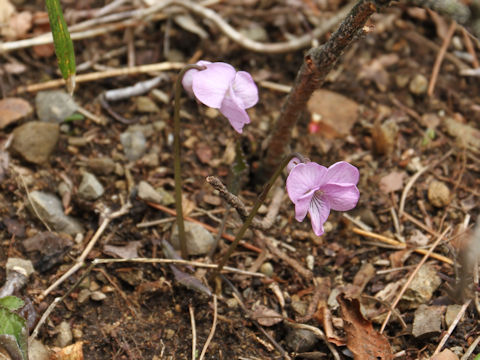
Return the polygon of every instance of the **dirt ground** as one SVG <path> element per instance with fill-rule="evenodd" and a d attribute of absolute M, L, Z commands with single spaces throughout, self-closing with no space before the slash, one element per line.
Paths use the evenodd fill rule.
<path fill-rule="evenodd" d="M 393 359 L 431 358 L 452 322 L 452 304 L 465 313 L 456 321 L 441 350 L 449 349 L 436 359 L 460 359 L 479 336 L 478 262 L 469 262 L 468 254 L 477 255 L 473 233 L 480 210 L 480 97 L 478 77 L 461 75 L 462 70 L 474 68 L 480 46 L 457 26 L 449 39 L 450 21 L 423 9 L 394 4 L 371 17 L 367 34 L 360 36 L 341 58 L 321 91 L 293 130 L 291 148 L 326 166 L 345 159 L 360 170 L 360 202 L 349 214 L 351 221 L 338 212 L 331 212 L 323 237 L 315 237 L 308 219 L 301 223 L 295 220 L 294 207 L 284 192 L 276 220 L 267 231 L 249 231 L 243 240 L 262 252 L 240 246 L 227 263 L 230 267 L 269 274 L 263 277 L 227 272 L 218 298 L 216 330 L 204 358 L 209 359 L 280 359 L 285 357 L 307 359 Z M 86 271 L 83 267 L 42 298 L 42 293 L 73 265 L 102 222 L 102 210 L 118 210 L 128 199 L 132 206 L 125 215 L 112 219 L 85 260 L 121 258 L 118 249 L 134 249 L 141 258 L 167 258 L 160 241 L 172 238 L 173 215 L 137 197 L 141 180 L 174 196 L 172 138 L 173 88 L 177 71 L 166 71 L 158 89 L 142 95 L 157 107 L 144 112 L 137 97 L 108 102 L 109 112 L 99 98 L 107 90 L 127 87 L 161 73 L 111 77 L 78 83 L 74 98 L 80 106 L 106 121 L 100 124 L 88 117 L 61 124 L 59 140 L 46 163 L 34 165 L 4 146 L 16 127 L 38 118 L 35 112 L 0 129 L 1 154 L 7 165 L 0 169 L 0 267 L 4 268 L 8 258 L 31 259 L 36 269 L 18 296 L 32 301 L 38 319 L 56 297 L 65 295 Z M 186 214 L 218 230 L 223 213 L 229 212 L 225 233 L 233 235 L 242 222 L 204 179 L 211 174 L 227 183 L 236 143 L 240 138 L 250 169 L 243 179 L 240 198 L 251 207 L 262 185 L 255 176 L 287 92 L 277 85 L 291 86 L 303 59 L 304 50 L 275 54 L 254 53 L 229 40 L 215 24 L 195 14 L 188 23 L 202 28 L 204 39 L 171 14 L 161 11 L 136 26 L 74 41 L 77 65 L 91 61 L 79 74 L 170 61 L 189 63 L 200 59 L 228 62 L 237 69 L 249 71 L 259 86 L 260 101 L 249 112 L 252 121 L 239 136 L 221 115 L 183 95 L 182 103 L 182 163 Z M 38 340 L 55 350 L 80 341 L 84 359 L 192 359 L 192 318 L 193 313 L 198 357 L 212 328 L 214 309 L 212 297 L 176 280 L 168 264 L 126 263 L 99 264 L 58 304 L 40 329 Z M 305 34 L 320 21 L 332 17 L 347 3 L 337 0 L 320 1 L 222 1 L 209 6 L 233 26 L 265 42 L 279 42 Z M 1 54 L 1 97 L 21 97 L 35 107 L 35 92 L 14 93 L 16 88 L 60 77 L 53 51 L 29 47 Z M 86 229 L 82 238 L 54 233 L 41 250 L 27 251 L 25 241 L 50 230 L 28 208 L 28 193 L 37 190 L 58 195 L 60 182 L 71 182 L 66 211 Z M 132 124 L 156 124 L 148 135 L 145 154 L 137 160 L 129 161 L 119 138 Z M 68 21 L 82 22 L 92 16 L 90 11 L 107 5 L 102 1 L 62 2 Z M 98 200 L 83 200 L 77 194 L 84 169 L 94 173 L 106 190 Z M 423 281 L 397 304 L 383 334 L 379 330 L 404 283 L 415 270 Z M 40 21 L 43 1 L 15 4 L 16 10 L 34 13 L 34 27 L 24 37 L 41 31 Z M 431 96 L 426 91 L 444 42 L 447 47 Z M 308 334 L 301 338 L 295 324 L 306 324 L 327 334 L 324 340 Z M 110 158 L 116 170 L 106 173 L 94 168 L 93 159 Z M 215 285 L 207 282 L 209 271 L 196 266 L 194 274 L 214 291 Z M 421 268 L 422 254 L 411 249 L 429 250 L 442 233 L 439 243 Z M 212 260 L 217 263 L 229 244 L 222 241 Z M 13 63 L 25 66 L 22 72 L 11 72 L 6 65 Z M 369 342 L 378 353 L 374 354 L 358 348 Z M 210 263 L 206 256 L 193 256 L 188 260 Z M 61 332 L 73 335 L 67 343 L 61 343 Z M 151 220 L 164 220 L 157 225 L 139 226 Z M 85 299 L 85 289 L 99 296 Z M 0 271 L 0 285 L 7 279 L 4 271 Z M 437 320 L 438 327 L 421 331 Z M 121 10 L 137 8 L 125 2 Z M 324 42 L 334 28 L 318 40 Z M 467 50 L 471 40 L 474 53 Z"/>

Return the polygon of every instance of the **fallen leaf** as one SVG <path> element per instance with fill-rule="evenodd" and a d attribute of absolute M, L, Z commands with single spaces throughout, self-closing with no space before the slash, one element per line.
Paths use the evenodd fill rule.
<path fill-rule="evenodd" d="M 397 191 L 403 189 L 403 183 L 406 176 L 406 174 L 404 171 L 398 172 L 394 171 L 389 174 L 381 178 L 379 182 L 379 187 L 381 191 L 387 194 L 391 192 Z"/>
<path fill-rule="evenodd" d="M 25 36 L 32 27 L 32 22 L 33 16 L 31 12 L 27 11 L 22 12 L 18 13 L 13 13 L 6 25 L 2 29 L 2 35 L 8 40 L 14 40 L 25 37 Z"/>
<path fill-rule="evenodd" d="M 0 24 L 4 24 L 7 23 L 15 11 L 15 7 L 11 4 L 9 0 L 0 0 Z"/>
<path fill-rule="evenodd" d="M 64 234 L 60 235 L 54 232 L 47 232 L 41 232 L 23 241 L 22 244 L 24 248 L 29 254 L 29 258 L 32 259 L 35 269 L 41 272 L 46 271 L 62 261 L 63 261 L 63 257 L 73 245 L 73 241 L 68 235 Z"/>
<path fill-rule="evenodd" d="M 365 79 L 374 81 L 377 87 L 381 92 L 385 92 L 388 87 L 390 82 L 388 73 L 385 68 L 392 65 L 396 64 L 399 60 L 399 55 L 392 53 L 394 54 L 388 54 L 382 55 L 372 60 L 363 66 L 358 75 L 358 79 Z"/>
<path fill-rule="evenodd" d="M 274 310 L 267 307 L 263 305 L 259 304 L 254 308 L 252 314 L 251 312 L 251 317 L 257 321 L 260 325 L 265 326 L 272 326 L 278 323 L 283 321 L 283 316 Z"/>
<path fill-rule="evenodd" d="M 15 122 L 28 116 L 32 114 L 33 110 L 32 106 L 25 100 L 21 98 L 16 98 L 13 97 L 0 100 L 0 130 Z"/>
<path fill-rule="evenodd" d="M 188 288 L 199 292 L 207 295 L 208 296 L 212 296 L 210 289 L 204 285 L 201 281 L 192 275 L 189 274 L 180 270 L 174 265 L 169 265 L 174 275 L 176 282 L 181 284 Z"/>
<path fill-rule="evenodd" d="M 138 249 L 141 245 L 141 241 L 130 241 L 127 245 L 123 246 L 105 245 L 103 251 L 104 253 L 124 259 L 134 258 L 138 258 Z"/>
<path fill-rule="evenodd" d="M 360 311 L 360 304 L 358 300 L 354 299 L 347 299 L 343 293 L 336 297 L 341 309 L 342 317 L 344 321 L 344 327 L 347 337 L 347 348 L 353 353 L 355 360 L 369 360 L 373 359 L 380 360 L 393 360 L 393 354 L 389 343 L 386 337 L 378 332 L 373 328 L 372 323 L 364 318 Z"/>
<path fill-rule="evenodd" d="M 212 150 L 210 146 L 207 144 L 202 142 L 196 144 L 196 154 L 201 163 L 205 164 L 209 163 L 212 157 Z"/>
<path fill-rule="evenodd" d="M 84 359 L 82 346 L 83 346 L 83 340 L 78 342 L 60 349 L 54 349 L 54 354 L 52 354 L 51 359 L 54 360 L 82 360 Z"/>
<path fill-rule="evenodd" d="M 318 124 L 318 132 L 321 136 L 332 139 L 340 137 L 344 137 L 350 134 L 351 129 L 356 122 L 358 117 L 358 104 L 354 101 L 344 96 L 334 92 L 322 89 L 314 91 L 307 105 L 309 111 L 312 115 L 312 119 L 315 117 L 320 120 L 315 122 Z"/>

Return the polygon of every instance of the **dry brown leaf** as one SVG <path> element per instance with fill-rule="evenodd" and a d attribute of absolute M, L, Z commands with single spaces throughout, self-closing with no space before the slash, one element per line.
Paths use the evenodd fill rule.
<path fill-rule="evenodd" d="M 5 98 L 0 101 L 0 129 L 2 129 L 14 122 L 21 119 L 26 117 L 32 114 L 33 110 L 32 106 L 25 100 L 21 98 L 15 98 Z"/>
<path fill-rule="evenodd" d="M 80 341 L 76 343 L 65 347 L 56 351 L 54 350 L 54 354 L 52 354 L 51 359 L 54 360 L 82 360 L 84 359 L 83 355 L 83 351 L 82 347 L 83 343 L 84 342 Z"/>
<path fill-rule="evenodd" d="M 364 318 L 360 311 L 360 304 L 358 300 L 354 299 L 347 299 L 342 293 L 336 298 L 341 308 L 342 317 L 344 321 L 344 329 L 347 335 L 347 347 L 354 355 L 355 360 L 369 360 L 373 359 L 380 360 L 393 360 L 393 354 L 389 343 L 386 337 L 378 332 L 373 328 L 372 323 Z"/>
<path fill-rule="evenodd" d="M 213 153 L 211 147 L 207 144 L 202 142 L 196 144 L 196 154 L 201 163 L 206 164 L 208 164 L 212 158 Z"/>
<path fill-rule="evenodd" d="M 317 117 L 321 118 L 317 124 L 319 128 L 318 132 L 321 136 L 332 139 L 349 135 L 351 129 L 357 120 L 358 116 L 358 104 L 352 100 L 342 95 L 331 91 L 321 89 L 315 91 L 308 102 L 307 106 L 309 111 L 312 115 L 312 117 Z"/>
<path fill-rule="evenodd" d="M 276 311 L 265 306 L 260 304 L 255 307 L 250 316 L 257 321 L 260 325 L 265 326 L 272 326 L 282 321 L 283 321 L 283 316 Z"/>
<path fill-rule="evenodd" d="M 103 252 L 108 254 L 122 259 L 137 258 L 139 257 L 138 253 L 138 249 L 141 245 L 141 241 L 130 241 L 127 245 L 123 246 L 105 245 L 103 251 Z"/>
<path fill-rule="evenodd" d="M 398 172 L 395 171 L 381 178 L 379 183 L 379 187 L 381 191 L 387 194 L 391 192 L 397 191 L 403 189 L 403 182 L 406 176 L 406 174 L 404 171 Z"/>

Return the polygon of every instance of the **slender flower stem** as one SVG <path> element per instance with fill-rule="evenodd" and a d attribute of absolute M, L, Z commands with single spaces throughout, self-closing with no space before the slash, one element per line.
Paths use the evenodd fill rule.
<path fill-rule="evenodd" d="M 184 75 L 187 71 L 193 69 L 202 70 L 206 67 L 195 65 L 186 65 L 180 72 L 176 81 L 175 89 L 174 112 L 174 170 L 175 192 L 175 200 L 177 219 L 177 225 L 181 254 L 182 258 L 187 259 L 188 255 L 187 250 L 182 203 L 182 189 L 181 170 L 180 147 L 180 100 L 182 89 L 182 80 Z"/>
<path fill-rule="evenodd" d="M 218 276 L 228 260 L 231 255 L 236 248 L 239 242 L 244 235 L 246 231 L 251 224 L 253 219 L 257 213 L 259 208 L 264 202 L 267 196 L 269 191 L 272 187 L 278 177 L 279 177 L 283 170 L 288 164 L 292 158 L 298 158 L 302 162 L 308 161 L 301 154 L 297 153 L 291 153 L 282 159 L 280 164 L 275 172 L 271 177 L 264 187 L 261 194 L 260 194 L 249 215 L 246 219 L 242 226 L 237 233 L 234 240 L 229 247 L 226 253 L 213 274 L 212 277 L 214 279 Z"/>

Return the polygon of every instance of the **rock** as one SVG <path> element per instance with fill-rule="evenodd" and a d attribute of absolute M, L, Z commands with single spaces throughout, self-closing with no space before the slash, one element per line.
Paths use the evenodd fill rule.
<path fill-rule="evenodd" d="M 298 315 L 303 317 L 304 316 L 306 315 L 308 308 L 308 304 L 305 302 L 300 300 L 294 295 L 292 298 L 292 300 L 291 305 L 293 309 Z"/>
<path fill-rule="evenodd" d="M 95 301 L 100 301 L 104 300 L 107 296 L 103 293 L 99 291 L 96 291 L 91 293 L 90 298 Z"/>
<path fill-rule="evenodd" d="M 56 339 L 55 338 L 55 343 L 57 346 L 62 348 L 70 344 L 71 344 L 73 337 L 72 333 L 71 328 L 68 322 L 64 321 L 62 321 L 56 328 L 57 334 L 58 332 Z"/>
<path fill-rule="evenodd" d="M 158 113 L 161 111 L 160 110 L 156 104 L 147 96 L 138 96 L 134 98 L 136 109 L 136 110 L 141 113 Z"/>
<path fill-rule="evenodd" d="M 430 203 L 434 206 L 440 208 L 444 207 L 449 204 L 450 200 L 450 191 L 447 185 L 440 181 L 434 180 L 429 184 L 427 196 Z"/>
<path fill-rule="evenodd" d="M 11 148 L 17 153 L 21 155 L 27 161 L 37 164 L 42 164 L 46 162 L 56 146 L 59 136 L 59 128 L 58 124 L 53 124 L 34 121 L 23 124 L 16 128 L 13 132 L 14 137 Z"/>
<path fill-rule="evenodd" d="M 51 194 L 38 191 L 33 191 L 30 195 L 30 200 L 33 204 L 27 201 L 27 206 L 34 216 L 40 216 L 43 221 L 45 222 L 55 230 L 59 232 L 64 232 L 72 236 L 78 233 L 83 233 L 84 230 L 81 224 L 75 219 L 64 214 L 61 202 L 57 197 Z"/>
<path fill-rule="evenodd" d="M 163 200 L 164 197 L 152 187 L 149 183 L 145 181 L 141 181 L 138 186 L 138 197 L 143 200 L 146 201 L 162 204 Z"/>
<path fill-rule="evenodd" d="M 466 148 L 471 148 L 478 151 L 480 148 L 480 130 L 474 127 L 467 124 L 463 124 L 450 117 L 442 118 L 442 125 L 447 129 L 448 134 L 456 138 L 457 143 Z"/>
<path fill-rule="evenodd" d="M 145 152 L 146 148 L 146 139 L 144 135 L 141 131 L 135 131 L 131 132 L 127 131 L 120 135 L 120 140 L 124 149 L 125 154 L 127 158 L 131 161 L 137 160 L 142 157 Z"/>
<path fill-rule="evenodd" d="M 29 360 L 49 360 L 50 358 L 50 352 L 46 346 L 40 341 L 36 339 L 32 339 L 29 343 L 28 350 L 28 356 Z"/>
<path fill-rule="evenodd" d="M 175 203 L 175 201 L 174 197 L 171 193 L 167 191 L 162 187 L 158 188 L 155 190 L 162 196 L 162 200 L 161 204 L 165 206 L 171 205 Z"/>
<path fill-rule="evenodd" d="M 87 166 L 93 173 L 103 175 L 107 175 L 113 173 L 114 170 L 116 165 L 114 161 L 110 158 L 106 157 L 101 157 L 103 158 L 94 158 L 88 159 L 87 164 Z"/>
<path fill-rule="evenodd" d="M 315 260 L 313 255 L 309 254 L 308 256 L 307 254 L 306 261 L 307 269 L 313 271 L 314 267 Z"/>
<path fill-rule="evenodd" d="M 68 93 L 62 90 L 55 90 L 53 91 L 42 91 L 37 93 L 35 100 L 35 104 L 38 117 L 42 122 L 60 123 L 73 114 L 78 108 L 73 99 Z"/>
<path fill-rule="evenodd" d="M 128 271 L 121 271 L 124 269 L 117 269 L 116 273 L 119 278 L 127 283 L 132 286 L 138 286 L 143 280 L 144 272 L 140 269 L 131 269 Z"/>
<path fill-rule="evenodd" d="M 406 291 L 402 298 L 402 305 L 406 304 L 408 308 L 414 308 L 421 304 L 428 302 L 432 297 L 433 292 L 436 290 L 441 283 L 441 280 L 433 266 L 427 263 L 422 266 Z"/>
<path fill-rule="evenodd" d="M 86 172 L 83 175 L 83 177 L 78 189 L 78 195 L 82 198 L 88 200 L 95 200 L 102 196 L 104 192 L 104 188 L 95 176 L 96 175 Z"/>
<path fill-rule="evenodd" d="M 372 129 L 372 135 L 373 145 L 376 153 L 381 155 L 388 154 L 392 153 L 395 148 L 399 130 L 397 123 L 395 119 L 391 118 L 382 123 L 383 124 L 376 123 Z"/>
<path fill-rule="evenodd" d="M 449 305 L 447 308 L 445 316 L 445 322 L 448 328 L 451 325 L 458 314 L 462 307 L 463 306 L 459 305 L 453 304 L 455 305 Z"/>
<path fill-rule="evenodd" d="M 414 76 L 414 78 L 410 81 L 409 85 L 409 89 L 412 94 L 417 95 L 422 95 L 426 93 L 427 91 L 428 86 L 428 82 L 427 78 L 423 75 L 422 74 L 418 74 Z"/>
<path fill-rule="evenodd" d="M 28 278 L 35 270 L 31 261 L 19 258 L 8 258 L 6 265 L 6 270 L 7 276 L 11 271 L 15 271 L 20 273 Z"/>
<path fill-rule="evenodd" d="M 33 109 L 29 103 L 25 100 L 21 98 L 5 98 L 0 100 L 0 130 L 15 122 L 19 120 L 24 119 L 32 114 Z"/>
<path fill-rule="evenodd" d="M 416 337 L 425 336 L 430 336 L 441 332 L 441 315 L 443 311 L 443 307 L 432 306 L 430 307 L 423 304 L 418 307 L 419 308 L 415 311 L 412 330 L 412 334 Z"/>
<path fill-rule="evenodd" d="M 196 223 L 186 221 L 185 224 L 185 229 L 187 248 L 189 255 L 202 255 L 207 254 L 210 250 L 215 241 L 213 235 L 200 225 Z M 171 238 L 171 243 L 176 250 L 180 249 L 178 234 L 178 229 L 175 225 Z"/>
<path fill-rule="evenodd" d="M 285 340 L 286 346 L 292 351 L 299 353 L 311 351 L 314 348 L 318 341 L 318 339 L 314 333 L 310 331 L 303 329 L 298 329 L 292 328 L 289 332 Z"/>
<path fill-rule="evenodd" d="M 322 89 L 315 91 L 308 102 L 307 105 L 309 111 L 312 115 L 312 119 L 318 119 L 317 124 L 319 128 L 318 130 L 322 137 L 325 137 L 329 139 L 341 137 L 342 138 L 350 134 L 351 129 L 356 122 L 358 117 L 358 104 L 354 101 L 344 96 L 334 92 Z"/>
<path fill-rule="evenodd" d="M 274 271 L 273 265 L 269 262 L 266 262 L 262 264 L 260 268 L 260 272 L 269 277 L 270 277 L 273 275 Z"/>

